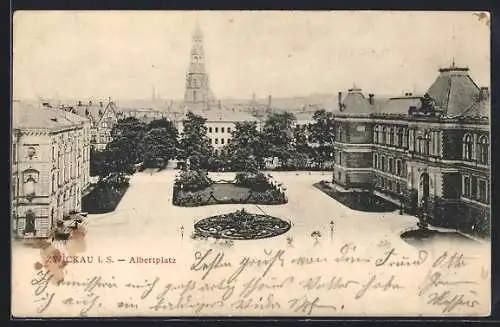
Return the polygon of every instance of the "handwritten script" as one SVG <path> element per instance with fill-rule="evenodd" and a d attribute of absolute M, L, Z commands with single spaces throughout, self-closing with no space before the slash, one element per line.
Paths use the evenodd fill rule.
<path fill-rule="evenodd" d="M 37 314 L 66 313 L 70 315 L 90 316 L 111 315 L 165 315 L 269 315 L 332 316 L 371 313 L 364 308 L 382 308 L 391 303 L 435 314 L 473 314 L 483 307 L 487 298 L 482 293 L 481 285 L 489 282 L 485 277 L 485 268 L 478 266 L 473 258 L 460 253 L 444 251 L 435 256 L 421 249 L 404 255 L 396 248 L 383 249 L 369 256 L 364 253 L 359 253 L 354 245 L 347 243 L 332 253 L 324 253 L 320 256 L 297 256 L 282 249 L 264 249 L 261 253 L 240 257 L 231 256 L 224 250 L 209 249 L 196 251 L 187 265 L 179 268 L 175 273 L 165 270 L 147 278 L 137 274 L 132 277 L 121 275 L 97 274 L 81 279 L 67 277 L 58 281 L 48 269 L 38 269 L 31 280 L 29 289 Z M 477 269 L 477 275 L 472 274 L 472 268 Z M 408 310 L 408 315 L 420 312 Z"/>

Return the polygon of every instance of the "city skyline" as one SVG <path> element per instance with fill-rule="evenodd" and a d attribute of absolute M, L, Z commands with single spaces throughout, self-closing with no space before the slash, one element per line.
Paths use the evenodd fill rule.
<path fill-rule="evenodd" d="M 454 61 L 457 66 L 469 66 L 471 77 L 482 86 L 489 86 L 490 65 L 489 42 L 489 27 L 470 12 L 443 13 L 433 12 L 317 12 L 228 12 L 121 12 L 116 14 L 108 12 L 17 12 L 14 18 L 13 98 L 97 98 L 142 99 L 151 97 L 153 88 L 162 99 L 182 99 L 189 60 L 192 36 L 196 23 L 200 24 L 204 37 L 207 70 L 215 98 L 251 98 L 254 92 L 258 98 L 302 96 L 312 94 L 335 94 L 355 85 L 369 93 L 396 95 L 406 91 L 425 92 L 437 75 L 439 67 L 448 66 Z M 437 30 L 442 33 L 428 33 Z"/>

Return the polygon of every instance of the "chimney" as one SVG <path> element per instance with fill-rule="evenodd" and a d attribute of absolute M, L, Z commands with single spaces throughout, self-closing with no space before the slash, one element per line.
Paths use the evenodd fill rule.
<path fill-rule="evenodd" d="M 78 101 L 78 106 L 82 106 L 82 101 Z"/>
<path fill-rule="evenodd" d="M 103 102 L 101 101 L 100 100 L 99 104 L 102 109 L 103 106 Z"/>
<path fill-rule="evenodd" d="M 270 95 L 272 94 L 268 95 L 268 105 L 267 103 L 268 108 L 271 108 L 272 104 L 272 95 Z"/>
<path fill-rule="evenodd" d="M 221 103 L 221 100 L 218 100 L 218 108 L 220 111 L 222 107 Z"/>
<path fill-rule="evenodd" d="M 92 106 L 92 101 L 89 101 L 89 106 Z"/>
<path fill-rule="evenodd" d="M 342 92 L 339 91 L 338 94 L 338 107 L 339 111 L 342 111 Z"/>
<path fill-rule="evenodd" d="M 481 101 L 485 101 L 489 99 L 489 88 L 487 87 L 482 87 L 480 88 L 479 99 Z"/>
<path fill-rule="evenodd" d="M 374 94 L 371 94 L 370 92 L 369 97 L 369 104 L 372 105 L 374 104 Z"/>

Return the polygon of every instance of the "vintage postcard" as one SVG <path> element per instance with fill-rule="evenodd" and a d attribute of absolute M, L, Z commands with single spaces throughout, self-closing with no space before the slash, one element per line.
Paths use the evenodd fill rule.
<path fill-rule="evenodd" d="M 303 317 L 382 316 L 489 316 L 491 301 L 490 208 L 490 141 L 490 30 L 488 13 L 464 12 L 341 11 L 337 12 L 263 11 L 80 11 L 17 11 L 13 17 L 12 180 L 12 317 L 288 316 Z"/>

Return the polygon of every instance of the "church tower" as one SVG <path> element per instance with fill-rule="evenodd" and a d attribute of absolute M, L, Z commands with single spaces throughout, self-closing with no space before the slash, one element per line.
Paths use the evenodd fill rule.
<path fill-rule="evenodd" d="M 203 44 L 203 36 L 199 26 L 197 23 L 192 39 L 192 46 L 190 56 L 190 63 L 186 78 L 186 83 L 184 99 L 184 103 L 188 109 L 197 110 L 204 110 L 208 109 L 212 99 L 209 83 L 208 75 L 205 69 L 205 58 Z"/>

